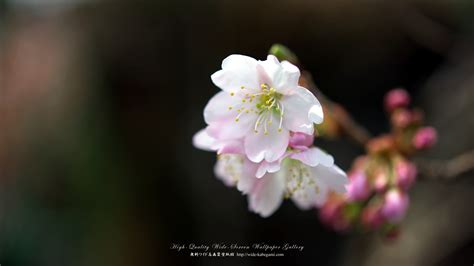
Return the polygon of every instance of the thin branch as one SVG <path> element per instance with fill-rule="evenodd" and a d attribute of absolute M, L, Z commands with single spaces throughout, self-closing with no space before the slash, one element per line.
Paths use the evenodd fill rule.
<path fill-rule="evenodd" d="M 426 180 L 451 180 L 457 177 L 474 169 L 474 149 L 469 151 L 461 154 L 451 159 L 443 160 L 417 159 L 415 161 L 421 173 L 421 177 Z"/>
<path fill-rule="evenodd" d="M 421 158 L 415 160 L 422 178 L 428 180 L 452 180 L 464 173 L 468 172 L 474 169 L 474 150 L 461 154 L 449 160 L 433 160 Z M 333 116 L 336 121 L 340 126 L 344 134 L 363 147 L 372 137 L 368 130 L 358 123 L 346 112 L 339 112 Z M 315 94 L 324 106 L 330 110 L 336 110 L 338 105 L 332 101 L 320 91 L 314 83 L 311 75 L 308 71 L 303 71 L 302 76 L 303 81 L 309 90 Z"/>

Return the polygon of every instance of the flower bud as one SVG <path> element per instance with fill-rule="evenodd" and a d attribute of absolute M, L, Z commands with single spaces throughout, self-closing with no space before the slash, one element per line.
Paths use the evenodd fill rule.
<path fill-rule="evenodd" d="M 396 163 L 395 167 L 396 181 L 397 186 L 398 186 L 405 190 L 409 189 L 414 182 L 416 178 L 417 173 L 417 169 L 415 165 L 412 163 L 405 160 L 400 160 Z"/>
<path fill-rule="evenodd" d="M 361 217 L 361 221 L 363 225 L 370 229 L 376 229 L 384 222 L 384 218 L 381 212 L 381 210 L 379 206 L 368 205 L 362 212 Z"/>
<path fill-rule="evenodd" d="M 391 112 L 396 109 L 402 107 L 407 107 L 410 102 L 411 101 L 410 96 L 407 91 L 401 88 L 397 88 L 399 89 L 394 89 L 388 92 L 385 97 L 385 107 L 387 111 Z"/>
<path fill-rule="evenodd" d="M 349 177 L 350 182 L 347 186 L 347 195 L 349 200 L 352 201 L 362 201 L 368 198 L 371 192 L 371 190 L 366 176 L 363 172 L 359 171 L 350 174 Z"/>
<path fill-rule="evenodd" d="M 437 134 L 436 130 L 432 127 L 424 127 L 420 129 L 415 133 L 415 134 L 412 141 L 415 148 L 420 149 L 424 149 L 429 148 L 433 146 L 437 140 Z"/>
<path fill-rule="evenodd" d="M 337 231 L 344 231 L 348 229 L 350 225 L 348 220 L 344 217 L 343 213 L 344 203 L 343 199 L 336 195 L 333 194 L 328 197 L 328 199 L 325 204 L 320 208 L 319 213 L 319 217 L 322 223 L 328 226 Z"/>
<path fill-rule="evenodd" d="M 308 135 L 303 133 L 295 132 L 290 136 L 289 145 L 290 147 L 302 150 L 304 150 L 306 149 L 313 144 L 314 137 L 312 135 Z"/>
<path fill-rule="evenodd" d="M 404 193 L 397 189 L 392 189 L 386 193 L 384 199 L 384 203 L 381 211 L 384 217 L 389 221 L 393 223 L 399 222 L 403 218 L 405 214 L 409 204 L 409 200 L 408 196 Z"/>

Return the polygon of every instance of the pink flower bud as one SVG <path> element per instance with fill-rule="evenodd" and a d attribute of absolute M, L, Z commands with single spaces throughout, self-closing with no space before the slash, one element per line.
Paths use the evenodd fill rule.
<path fill-rule="evenodd" d="M 371 192 L 371 190 L 366 176 L 363 172 L 357 171 L 358 172 L 351 173 L 349 176 L 350 183 L 347 186 L 347 195 L 349 200 L 354 201 L 362 201 L 368 198 Z"/>
<path fill-rule="evenodd" d="M 429 148 L 433 146 L 437 140 L 437 134 L 436 130 L 432 127 L 423 127 L 417 131 L 412 141 L 415 148 L 420 149 L 424 149 Z"/>
<path fill-rule="evenodd" d="M 384 222 L 384 218 L 381 212 L 381 210 L 379 206 L 372 206 L 368 205 L 362 212 L 361 217 L 361 221 L 363 225 L 370 229 L 376 229 Z"/>
<path fill-rule="evenodd" d="M 313 144 L 314 137 L 312 135 L 308 135 L 303 133 L 296 132 L 292 134 L 289 141 L 289 146 L 300 150 L 305 150 L 310 146 Z"/>
<path fill-rule="evenodd" d="M 384 203 L 381 211 L 384 217 L 389 221 L 395 223 L 401 221 L 405 214 L 409 204 L 409 200 L 408 196 L 404 193 L 397 189 L 392 189 L 386 193 L 384 199 Z"/>
<path fill-rule="evenodd" d="M 388 92 L 385 97 L 385 106 L 386 110 L 390 112 L 398 108 L 403 107 L 407 107 L 410 102 L 411 101 L 410 96 L 406 90 L 399 88 L 398 89 L 394 89 Z"/>
<path fill-rule="evenodd" d="M 327 200 L 323 206 L 319 210 L 319 217 L 322 223 L 333 229 L 333 230 L 341 232 L 346 231 L 350 228 L 350 222 L 344 214 L 344 209 L 346 202 L 344 196 L 333 193 L 330 193 Z"/>
<path fill-rule="evenodd" d="M 409 189 L 414 182 L 416 178 L 417 173 L 417 169 L 415 165 L 412 163 L 404 160 L 400 160 L 396 163 L 395 167 L 396 177 L 396 184 L 405 190 Z"/>
<path fill-rule="evenodd" d="M 337 219 L 341 211 L 341 205 L 335 203 L 328 200 L 320 209 L 319 214 L 320 220 L 325 224 L 330 225 L 336 219 Z"/>
<path fill-rule="evenodd" d="M 378 192 L 382 192 L 386 190 L 388 183 L 388 178 L 386 174 L 381 172 L 382 173 L 377 174 L 375 178 L 373 183 L 374 189 Z"/>

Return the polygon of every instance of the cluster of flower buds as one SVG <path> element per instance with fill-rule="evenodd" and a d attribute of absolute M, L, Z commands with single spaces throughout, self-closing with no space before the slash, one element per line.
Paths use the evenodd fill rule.
<path fill-rule="evenodd" d="M 307 89 L 299 85 L 300 71 L 296 66 L 287 61 L 280 62 L 274 55 L 268 55 L 267 60 L 261 61 L 244 55 L 230 55 L 222 61 L 222 68 L 211 76 L 213 83 L 222 90 L 211 98 L 204 110 L 204 117 L 207 127 L 196 134 L 193 139 L 194 145 L 201 149 L 217 152 L 219 158 L 215 168 L 215 175 L 229 186 L 234 186 L 248 197 L 250 210 L 266 217 L 276 211 L 284 198 L 291 198 L 299 208 L 306 209 L 319 206 L 325 202 L 328 193 L 332 191 L 343 193 L 348 182 L 346 174 L 334 164 L 334 158 L 313 145 L 314 135 L 314 125 L 323 122 L 323 109 L 316 97 Z"/>
<path fill-rule="evenodd" d="M 348 174 L 350 182 L 347 186 L 347 194 L 343 195 L 334 193 L 329 196 L 328 200 L 321 209 L 319 214 L 321 221 L 337 231 L 346 231 L 351 229 L 374 230 L 380 230 L 388 237 L 396 236 L 399 230 L 398 225 L 405 215 L 409 204 L 408 191 L 416 179 L 418 169 L 408 158 L 417 151 L 431 147 L 436 141 L 437 135 L 433 127 L 422 127 L 423 119 L 422 111 L 409 109 L 410 96 L 404 89 L 393 89 L 385 96 L 385 107 L 390 116 L 392 130 L 390 134 L 384 135 L 372 139 L 366 144 L 367 154 L 359 157 L 355 160 Z"/>

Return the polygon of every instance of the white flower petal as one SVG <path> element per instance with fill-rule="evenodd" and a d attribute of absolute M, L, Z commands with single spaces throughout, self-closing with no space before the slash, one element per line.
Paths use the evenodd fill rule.
<path fill-rule="evenodd" d="M 276 174 L 267 174 L 261 178 L 256 180 L 254 187 L 252 191 L 248 196 L 249 204 L 249 209 L 259 214 L 263 217 L 267 217 L 274 213 L 282 203 L 285 186 L 284 181 L 284 177 L 277 172 Z"/>
<path fill-rule="evenodd" d="M 293 89 L 298 87 L 298 81 L 300 76 L 300 72 L 298 68 L 292 64 L 287 61 L 284 61 L 280 63 L 276 57 L 272 55 L 268 55 L 267 60 L 263 61 L 259 61 L 257 67 L 259 74 L 259 83 L 266 83 L 275 89 L 277 92 L 285 94 Z"/>
<path fill-rule="evenodd" d="M 292 199 L 299 208 L 304 210 L 318 206 L 326 201 L 327 193 L 327 185 L 319 179 L 313 173 L 313 168 L 299 161 L 291 160 L 282 163 L 284 164 L 281 171 L 286 178 L 286 186 L 290 193 Z"/>
<path fill-rule="evenodd" d="M 271 86 L 272 87 L 274 86 L 273 82 L 277 74 L 281 71 L 281 67 L 280 63 L 276 57 L 272 55 L 268 55 L 266 60 L 262 61 L 258 61 L 258 67 L 257 65 L 259 83 L 265 83 Z"/>
<path fill-rule="evenodd" d="M 326 184 L 329 190 L 335 191 L 341 193 L 346 192 L 346 185 L 349 181 L 345 172 L 341 170 L 338 166 L 334 165 L 330 167 L 327 167 L 323 165 L 318 165 L 312 169 L 312 174 L 319 180 L 320 180 Z"/>
<path fill-rule="evenodd" d="M 233 54 L 226 57 L 222 62 L 222 66 L 221 64 L 222 69 L 226 70 L 233 69 L 243 69 L 241 68 L 250 69 L 254 69 L 257 64 L 257 60 L 251 57 L 244 55 L 237 54 Z"/>
<path fill-rule="evenodd" d="M 232 92 L 239 92 L 241 86 L 249 88 L 258 88 L 259 84 L 258 83 L 256 67 L 257 65 L 257 60 L 247 56 L 239 55 L 231 55 L 223 60 L 222 65 L 222 70 L 220 70 L 211 75 L 211 78 L 214 84 L 223 90 L 229 93 Z"/>
<path fill-rule="evenodd" d="M 197 148 L 208 151 L 215 151 L 214 145 L 215 145 L 216 140 L 207 134 L 206 129 L 202 129 L 196 133 L 193 137 L 192 141 L 194 146 Z"/>
<path fill-rule="evenodd" d="M 290 155 L 290 158 L 298 160 L 309 166 L 314 167 L 319 164 L 321 164 L 329 167 L 333 165 L 334 163 L 334 158 L 330 155 L 326 153 L 318 148 L 314 147 L 310 148 L 310 149 L 299 152 L 293 153 L 295 154 Z"/>
<path fill-rule="evenodd" d="M 230 186 L 235 186 L 238 181 L 242 175 L 243 165 L 243 157 L 239 155 L 224 155 L 220 156 L 216 163 L 214 168 L 214 172 L 217 178 L 221 180 L 225 185 Z"/>
<path fill-rule="evenodd" d="M 313 122 L 313 123 L 320 124 L 323 122 L 324 116 L 322 106 L 321 106 L 318 101 L 318 104 L 312 106 L 309 111 L 308 114 L 308 116 L 309 120 Z"/>
<path fill-rule="evenodd" d="M 274 173 L 280 170 L 280 162 L 279 160 L 272 162 L 268 162 L 264 160 L 260 163 L 256 173 L 256 177 L 259 178 L 263 177 L 267 172 L 270 173 Z"/>
<path fill-rule="evenodd" d="M 284 120 L 283 118 L 284 127 L 292 131 L 304 133 L 310 135 L 314 133 L 314 127 L 313 123 L 322 121 L 322 110 L 319 114 L 317 111 L 321 106 L 319 102 L 313 94 L 308 90 L 302 87 L 297 87 L 292 93 L 288 95 L 284 95 L 280 102 L 284 107 Z"/>
<path fill-rule="evenodd" d="M 281 93 L 286 94 L 294 89 L 298 87 L 298 83 L 300 75 L 300 72 L 298 68 L 294 65 L 287 61 L 283 61 L 280 65 L 281 66 L 280 70 L 275 76 L 273 82 L 273 84 L 276 90 Z"/>
<path fill-rule="evenodd" d="M 308 186 L 304 188 L 301 192 L 301 194 L 295 193 L 291 197 L 294 203 L 301 209 L 306 210 L 315 207 L 320 206 L 325 203 L 328 194 L 328 190 L 326 184 L 322 183 L 317 183 L 317 187 L 312 186 Z"/>
<path fill-rule="evenodd" d="M 241 176 L 237 184 L 237 189 L 243 193 L 244 194 L 248 194 L 253 189 L 254 185 L 257 180 L 257 178 L 255 177 L 258 166 L 259 165 L 252 162 L 245 158 L 244 158 L 243 171 Z M 244 157 L 243 155 L 241 156 Z"/>
<path fill-rule="evenodd" d="M 220 140 L 224 140 L 239 139 L 251 133 L 252 128 L 256 119 L 256 115 L 251 113 L 245 114 L 241 116 L 237 122 L 234 117 L 229 117 L 209 124 L 206 130 L 209 135 L 210 136 Z"/>
<path fill-rule="evenodd" d="M 232 96 L 231 97 L 229 93 L 221 91 L 212 97 L 209 101 L 205 107 L 204 112 L 204 119 L 207 124 L 220 120 L 229 118 L 230 117 L 234 117 L 237 115 L 236 110 L 239 109 L 242 104 L 241 100 L 238 97 Z M 229 107 L 233 107 L 230 110 Z"/>
<path fill-rule="evenodd" d="M 217 154 L 244 154 L 243 140 L 224 140 L 220 141 L 216 141 L 216 142 L 213 146 L 217 152 Z"/>
<path fill-rule="evenodd" d="M 249 159 L 254 162 L 260 162 L 264 159 L 269 162 L 273 162 L 281 158 L 284 154 L 288 146 L 289 140 L 289 131 L 283 128 L 280 133 L 278 130 L 277 120 L 274 119 L 273 123 L 267 126 L 268 128 L 268 135 L 264 135 L 264 131 L 261 127 L 257 133 L 253 132 L 249 133 L 244 139 L 244 145 L 245 151 Z"/>

